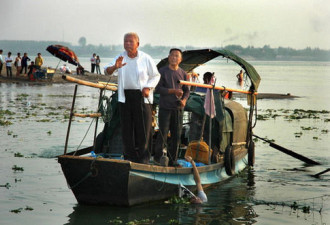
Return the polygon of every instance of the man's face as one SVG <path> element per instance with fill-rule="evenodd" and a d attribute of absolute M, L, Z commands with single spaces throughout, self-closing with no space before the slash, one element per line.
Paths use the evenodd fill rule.
<path fill-rule="evenodd" d="M 126 51 L 132 53 L 136 52 L 138 47 L 139 47 L 139 43 L 138 41 L 134 36 L 130 35 L 131 36 L 126 36 L 124 39 L 124 47 Z"/>
<path fill-rule="evenodd" d="M 174 50 L 170 53 L 170 54 L 168 58 L 169 64 L 173 66 L 176 66 L 180 64 L 182 60 L 182 56 L 180 51 Z"/>

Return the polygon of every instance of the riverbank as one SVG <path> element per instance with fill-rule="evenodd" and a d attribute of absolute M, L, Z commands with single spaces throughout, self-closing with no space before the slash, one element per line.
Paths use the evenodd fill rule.
<path fill-rule="evenodd" d="M 12 77 L 8 77 L 7 78 L 5 69 L 3 70 L 1 75 L 0 76 L 0 83 L 37 83 L 41 84 L 46 83 L 70 83 L 67 81 L 62 79 L 63 74 L 58 71 L 56 71 L 54 75 L 51 78 L 47 79 L 36 79 L 35 81 L 31 81 L 29 80 L 27 75 L 25 74 L 21 74 L 18 76 L 16 76 L 16 69 L 14 66 L 12 69 L 13 75 Z M 65 74 L 75 78 L 92 82 L 96 82 L 100 81 L 107 82 L 116 82 L 118 78 L 111 76 L 113 77 L 93 73 L 85 72 L 85 75 L 67 74 Z"/>

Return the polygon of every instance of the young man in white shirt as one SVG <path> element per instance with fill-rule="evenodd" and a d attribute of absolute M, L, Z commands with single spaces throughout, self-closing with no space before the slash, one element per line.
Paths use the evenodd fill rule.
<path fill-rule="evenodd" d="M 12 64 L 13 60 L 11 56 L 11 52 L 8 52 L 8 56 L 6 57 L 5 58 L 6 65 L 7 77 L 12 77 Z"/>

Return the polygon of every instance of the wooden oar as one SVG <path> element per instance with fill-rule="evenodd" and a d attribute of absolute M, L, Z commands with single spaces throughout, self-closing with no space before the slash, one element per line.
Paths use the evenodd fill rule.
<path fill-rule="evenodd" d="M 104 84 L 100 84 L 87 81 L 79 79 L 69 76 L 64 75 L 63 74 L 62 79 L 72 82 L 77 83 L 79 84 L 88 86 L 97 88 L 110 90 L 115 91 L 117 90 L 117 87 L 105 85 Z"/>
<path fill-rule="evenodd" d="M 308 158 L 304 156 L 287 149 L 274 143 L 270 141 L 260 137 L 254 134 L 253 135 L 253 136 L 266 142 L 270 144 L 270 146 L 282 152 L 291 156 L 304 162 L 308 164 L 315 165 L 321 165 L 320 163 Z"/>
<path fill-rule="evenodd" d="M 222 86 L 214 86 L 214 89 L 217 90 L 223 90 L 231 92 L 235 92 L 247 94 L 252 94 L 256 95 L 258 94 L 257 92 L 253 92 L 240 89 L 227 88 Z M 198 83 L 192 82 L 181 80 L 177 82 L 181 83 L 180 84 L 189 86 L 193 86 L 205 88 L 213 89 L 213 85 L 205 84 Z"/>
<path fill-rule="evenodd" d="M 314 175 L 312 175 L 312 176 L 317 178 L 321 175 L 330 171 L 330 168 L 327 169 Z"/>

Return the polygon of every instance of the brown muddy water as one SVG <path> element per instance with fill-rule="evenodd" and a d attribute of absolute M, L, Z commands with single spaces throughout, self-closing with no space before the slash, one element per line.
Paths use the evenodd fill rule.
<path fill-rule="evenodd" d="M 178 224 L 330 224 L 330 171 L 318 178 L 310 176 L 330 167 L 329 139 L 330 133 L 330 94 L 328 88 L 330 84 L 330 64 L 319 62 L 308 63 L 302 62 L 252 62 L 262 77 L 259 93 L 290 93 L 301 97 L 294 99 L 271 100 L 263 99 L 258 102 L 258 118 L 254 133 L 267 138 L 282 146 L 322 163 L 320 166 L 309 166 L 270 147 L 261 141 L 256 141 L 256 163 L 254 167 L 246 170 L 227 181 L 207 191 L 209 202 L 203 205 L 167 204 L 161 202 L 128 208 L 88 206 L 79 205 L 67 185 L 59 164 L 55 156 L 63 153 L 65 139 L 74 86 L 70 84 L 52 84 L 44 85 L 22 84 L 0 84 L 0 201 L 0 224 L 22 224 L 26 225 L 45 224 Z M 93 124 L 85 138 L 85 134 L 91 124 L 92 119 L 76 119 L 72 125 L 69 151 L 92 144 Z M 78 86 L 77 111 L 87 113 L 96 110 L 99 93 L 96 89 Z M 218 79 L 230 86 L 235 84 L 225 80 L 223 75 L 235 73 L 238 69 L 234 65 L 222 63 L 221 67 L 215 64 L 201 68 L 198 72 L 202 73 L 207 70 L 216 72 Z M 245 99 L 237 99 L 245 106 Z M 99 125 L 101 131 L 102 121 Z"/>

